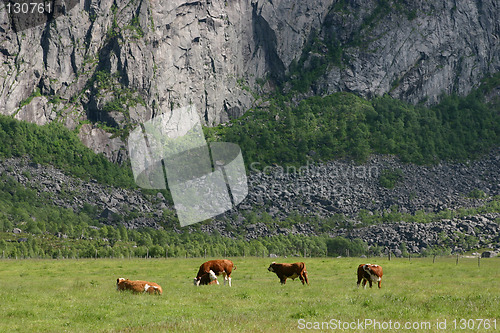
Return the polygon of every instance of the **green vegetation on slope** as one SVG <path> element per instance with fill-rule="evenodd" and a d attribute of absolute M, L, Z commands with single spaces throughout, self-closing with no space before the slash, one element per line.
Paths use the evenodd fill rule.
<path fill-rule="evenodd" d="M 400 213 L 396 207 L 389 211 L 370 214 L 366 211 L 360 211 L 357 219 L 362 223 L 355 226 L 351 220 L 340 214 L 327 218 L 294 214 L 282 221 L 275 220 L 265 213 L 258 215 L 252 211 L 244 214 L 244 223 L 235 226 L 224 219 L 226 230 L 237 235 L 235 239 L 223 237 L 218 233 L 208 234 L 201 231 L 203 224 L 196 224 L 177 232 L 174 227 L 178 222 L 172 211 L 165 210 L 161 225 L 163 229 L 158 230 L 151 228 L 127 229 L 121 224 L 136 216 L 136 212 L 116 216 L 115 221 L 116 225 L 106 225 L 107 220 L 100 218 L 98 208 L 87 204 L 78 212 L 52 205 L 49 195 L 38 195 L 37 191 L 23 187 L 12 178 L 4 175 L 0 177 L 0 256 L 12 258 L 25 258 L 126 257 L 166 257 L 196 257 L 203 256 L 205 252 L 210 256 L 234 256 L 271 254 L 293 255 L 306 253 L 313 256 L 331 256 L 344 255 L 347 248 L 351 256 L 368 255 L 379 255 L 383 249 L 376 246 L 369 247 L 361 240 L 350 240 L 340 237 L 330 239 L 328 232 L 339 227 L 350 229 L 356 226 L 401 221 L 426 223 L 443 219 L 459 218 L 475 214 L 500 211 L 500 198 L 494 198 L 482 207 L 453 211 L 447 210 L 436 213 L 427 213 L 420 211 L 413 215 Z M 261 238 L 248 241 L 244 237 L 247 231 L 246 226 L 254 223 L 263 223 L 273 232 L 279 227 L 288 228 L 299 223 L 308 223 L 318 232 L 319 236 L 283 235 Z M 424 256 L 439 253 L 450 254 L 453 247 L 458 246 L 468 250 L 477 248 L 478 237 L 468 236 L 454 239 L 443 238 L 441 243 L 423 253 Z M 19 228 L 22 232 L 18 234 L 12 233 L 13 228 Z"/>
<path fill-rule="evenodd" d="M 117 225 L 113 226 L 103 224 L 97 207 L 85 204 L 79 212 L 53 205 L 48 194 L 39 196 L 36 190 L 25 188 L 11 177 L 0 175 L 0 257 L 22 258 L 103 257 L 143 257 L 147 255 L 154 257 L 163 257 L 168 253 L 168 257 L 201 256 L 206 249 L 208 255 L 218 256 L 226 255 L 257 255 L 273 253 L 286 254 L 303 252 L 306 247 L 308 253 L 318 256 L 326 255 L 328 237 L 284 236 L 270 237 L 248 242 L 241 236 L 237 239 L 226 238 L 217 234 L 209 235 L 200 231 L 201 223 L 188 228 L 184 228 L 181 233 L 174 231 L 173 226 L 178 226 L 178 221 L 171 211 L 164 210 L 162 229 L 145 228 L 137 230 L 127 229 L 120 224 L 136 216 L 136 212 L 129 212 L 129 215 L 116 216 Z M 23 230 L 21 234 L 12 234 L 13 227 Z M 252 215 L 248 221 L 254 221 L 258 216 Z M 270 224 L 275 222 L 269 219 Z"/>
<path fill-rule="evenodd" d="M 206 250 L 208 255 L 215 256 L 259 255 L 273 253 L 285 255 L 303 253 L 305 248 L 310 255 L 323 256 L 328 252 L 332 255 L 336 253 L 333 245 L 327 236 L 313 237 L 291 235 L 262 238 L 258 240 L 247 241 L 241 236 L 236 239 L 223 237 L 216 233 L 211 235 L 201 232 L 201 223 L 188 228 L 183 228 L 180 233 L 173 230 L 173 226 L 178 224 L 177 220 L 170 211 L 165 211 L 161 231 L 152 228 L 134 229 L 127 229 L 122 225 L 114 226 L 102 224 L 96 207 L 87 204 L 78 212 L 52 205 L 48 196 L 37 197 L 37 191 L 25 188 L 9 177 L 0 176 L 0 257 L 21 258 L 115 257 L 166 257 L 203 256 Z M 366 245 L 359 247 L 362 242 L 345 241 L 352 246 L 351 253 L 379 254 L 381 250 L 373 248 L 370 253 Z M 117 216 L 118 221 L 123 222 L 134 216 L 133 212 L 126 216 Z M 254 223 L 258 217 L 252 213 L 247 220 Z M 23 231 L 18 234 L 12 233 L 13 228 L 18 228 Z M 269 218 L 266 222 L 274 226 L 274 221 Z M 289 220 L 285 223 L 293 223 L 297 221 Z M 242 235 L 243 230 L 237 230 Z"/>
<path fill-rule="evenodd" d="M 134 183 L 131 169 L 129 165 L 120 166 L 109 161 L 101 154 L 96 154 L 91 150 L 83 145 L 77 135 L 66 128 L 61 124 L 54 122 L 43 126 L 39 126 L 23 121 L 19 121 L 7 116 L 0 115 L 0 158 L 29 156 L 33 163 L 50 164 L 74 176 L 87 180 L 94 179 L 101 183 L 124 187 L 133 187 Z"/>
<path fill-rule="evenodd" d="M 261 168 L 274 163 L 282 165 L 305 165 L 307 161 L 326 161 L 338 158 L 352 158 L 359 162 L 364 162 L 371 153 L 393 154 L 398 155 L 402 161 L 421 164 L 435 163 L 441 160 L 461 160 L 473 158 L 500 144 L 500 112 L 498 105 L 485 103 L 483 96 L 487 91 L 484 87 L 464 97 L 454 96 L 445 96 L 439 104 L 428 108 L 420 105 L 416 106 L 385 96 L 367 100 L 348 93 L 337 93 L 324 97 L 312 97 L 305 99 L 294 105 L 290 97 L 278 96 L 270 99 L 268 107 L 251 109 L 243 117 L 234 120 L 229 124 L 205 130 L 209 138 L 233 142 L 240 145 L 247 167 L 256 161 Z M 500 77 L 496 75 L 496 84 Z"/>
<path fill-rule="evenodd" d="M 259 162 L 261 167 L 275 163 L 283 165 L 305 165 L 308 160 L 323 161 L 339 158 L 350 157 L 361 163 L 372 153 L 397 154 L 403 161 L 417 163 L 432 163 L 441 160 L 461 160 L 475 157 L 500 143 L 500 112 L 498 103 L 485 104 L 483 96 L 500 83 L 500 73 L 489 79 L 478 89 L 466 97 L 447 96 L 437 105 L 430 108 L 415 106 L 384 96 L 369 101 L 349 93 L 338 93 L 323 97 L 308 98 L 295 105 L 290 97 L 278 95 L 271 98 L 269 107 L 251 109 L 243 117 L 233 120 L 230 124 L 204 129 L 210 140 L 220 140 L 238 143 L 242 149 L 247 167 L 254 162 Z M 34 163 L 50 164 L 83 179 L 93 178 L 102 183 L 125 187 L 135 187 L 130 165 L 119 166 L 110 162 L 102 155 L 97 155 L 82 144 L 76 134 L 57 123 L 39 126 L 0 115 L 0 158 L 29 155 Z"/>

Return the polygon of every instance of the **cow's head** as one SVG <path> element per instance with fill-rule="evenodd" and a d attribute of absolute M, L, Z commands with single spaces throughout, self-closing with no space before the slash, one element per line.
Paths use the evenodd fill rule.
<path fill-rule="evenodd" d="M 376 268 L 379 266 L 375 264 L 371 265 L 373 264 L 366 264 L 363 266 L 363 270 L 371 274 L 373 270 L 372 267 L 375 268 Z"/>
<path fill-rule="evenodd" d="M 213 284 L 219 284 L 217 280 L 217 276 L 213 270 L 209 270 L 209 272 L 202 275 L 201 276 L 194 279 L 194 284 L 195 286 Z"/>
<path fill-rule="evenodd" d="M 274 265 L 277 263 L 273 262 L 272 262 L 270 266 L 268 267 L 268 271 L 273 272 L 274 272 Z"/>
<path fill-rule="evenodd" d="M 123 289 L 123 282 L 127 280 L 124 278 L 118 278 L 117 281 L 117 290 L 119 290 Z"/>

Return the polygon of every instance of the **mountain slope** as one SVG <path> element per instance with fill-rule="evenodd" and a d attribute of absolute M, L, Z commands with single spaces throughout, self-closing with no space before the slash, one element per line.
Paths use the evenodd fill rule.
<path fill-rule="evenodd" d="M 206 125 L 217 124 L 242 115 L 255 101 L 248 89 L 269 91 L 278 85 L 286 91 L 292 90 L 321 95 L 345 90 L 366 97 L 380 96 L 385 93 L 415 103 L 420 101 L 435 102 L 442 93 L 465 95 L 486 75 L 500 70 L 499 11 L 495 1 L 443 1 L 438 4 L 430 1 L 394 1 L 323 0 L 314 2 L 292 1 L 236 0 L 115 2 L 111 0 L 85 2 L 83 7 L 77 5 L 66 14 L 44 25 L 16 32 L 10 24 L 5 11 L 1 11 L 0 24 L 0 113 L 40 124 L 58 120 L 70 128 L 79 128 L 82 141 L 97 152 L 102 152 L 113 161 L 126 160 L 123 140 L 131 127 L 171 108 L 194 103 Z"/>

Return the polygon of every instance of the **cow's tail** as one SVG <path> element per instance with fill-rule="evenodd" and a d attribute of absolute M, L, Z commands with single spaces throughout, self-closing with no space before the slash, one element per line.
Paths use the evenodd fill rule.
<path fill-rule="evenodd" d="M 233 265 L 233 270 L 236 270 L 237 267 L 235 266 L 237 265 Z"/>

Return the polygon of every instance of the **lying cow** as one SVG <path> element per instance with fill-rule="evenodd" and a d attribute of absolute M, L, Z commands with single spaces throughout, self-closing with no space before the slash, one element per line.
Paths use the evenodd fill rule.
<path fill-rule="evenodd" d="M 281 284 L 285 284 L 287 278 L 296 279 L 298 276 L 303 285 L 306 283 L 309 285 L 307 273 L 306 268 L 304 262 L 292 263 L 293 264 L 283 263 L 278 263 L 272 262 L 268 269 L 268 271 L 276 273 L 280 280 Z"/>
<path fill-rule="evenodd" d="M 211 269 L 209 272 L 210 273 L 206 273 L 201 276 L 200 280 L 199 285 L 211 285 L 215 284 L 219 285 L 219 283 L 215 274 Z M 195 286 L 197 280 L 195 278 Z"/>
<path fill-rule="evenodd" d="M 208 273 L 208 278 L 213 280 L 210 276 L 210 271 L 212 271 L 215 276 L 222 274 L 224 278 L 224 286 L 227 280 L 229 285 L 231 288 L 231 274 L 234 268 L 236 269 L 232 261 L 224 259 L 222 260 L 211 260 L 204 263 L 200 266 L 197 276 L 194 279 L 194 285 L 199 286 L 202 280 L 207 281 L 207 275 Z M 218 280 L 216 283 L 218 284 Z"/>
<path fill-rule="evenodd" d="M 125 278 L 117 278 L 117 290 L 130 290 L 136 293 L 142 293 L 157 294 L 162 295 L 162 290 L 161 286 L 155 283 L 146 281 L 123 279 Z"/>
<path fill-rule="evenodd" d="M 383 273 L 382 267 L 378 265 L 366 264 L 361 264 L 358 266 L 357 275 L 358 276 L 357 285 L 358 289 L 362 280 L 363 282 L 363 288 L 366 288 L 366 284 L 368 281 L 371 289 L 372 287 L 372 282 L 378 282 L 378 288 L 381 288 L 381 281 Z"/>

